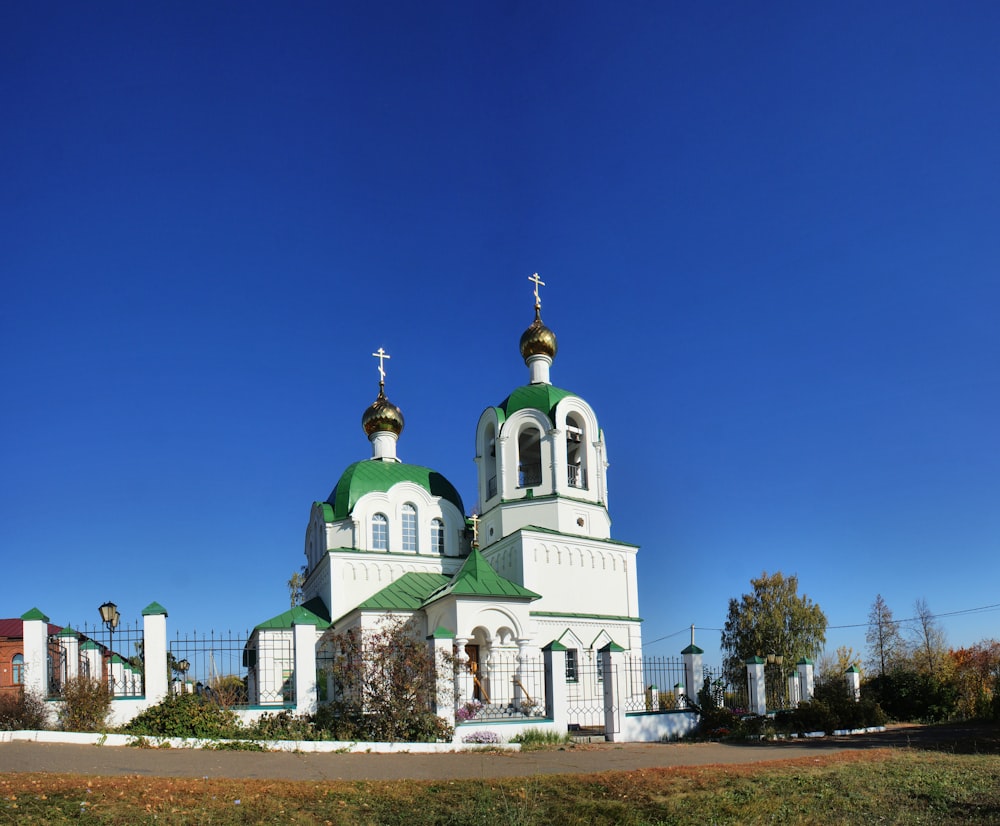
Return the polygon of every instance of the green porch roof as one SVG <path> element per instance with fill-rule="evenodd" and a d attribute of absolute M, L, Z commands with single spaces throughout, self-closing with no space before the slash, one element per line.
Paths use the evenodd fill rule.
<path fill-rule="evenodd" d="M 328 613 L 322 601 L 317 597 L 303 604 L 295 607 L 255 626 L 255 630 L 264 629 L 290 629 L 294 625 L 310 624 L 325 630 L 330 624 Z"/>
<path fill-rule="evenodd" d="M 386 492 L 393 486 L 401 482 L 410 482 L 418 485 L 432 495 L 448 500 L 464 515 L 464 507 L 460 496 L 455 488 L 442 474 L 425 467 L 396 462 L 369 459 L 352 464 L 344 472 L 324 504 L 332 507 L 332 512 L 324 507 L 324 520 L 329 521 L 338 521 L 350 515 L 359 499 L 369 492 Z"/>
<path fill-rule="evenodd" d="M 473 549 L 461 568 L 446 584 L 426 600 L 427 604 L 448 595 L 510 598 L 530 600 L 539 599 L 540 595 L 499 575 L 489 564 L 478 549 Z"/>
<path fill-rule="evenodd" d="M 449 582 L 449 577 L 442 574 L 423 572 L 408 572 L 358 605 L 357 610 L 406 611 L 410 612 L 419 610 L 427 598 Z"/>
<path fill-rule="evenodd" d="M 495 408 L 499 422 L 503 423 L 507 417 L 522 409 L 537 409 L 544 413 L 552 420 L 555 407 L 562 399 L 577 395 L 570 391 L 547 384 L 533 384 L 520 387 L 515 390 Z"/>

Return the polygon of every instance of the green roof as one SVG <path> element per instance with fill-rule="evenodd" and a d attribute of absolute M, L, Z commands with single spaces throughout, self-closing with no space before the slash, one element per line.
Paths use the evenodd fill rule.
<path fill-rule="evenodd" d="M 473 550 L 461 568 L 448 583 L 429 598 L 427 603 L 449 595 L 460 596 L 478 596 L 512 598 L 532 600 L 540 598 L 540 595 L 499 575 L 488 563 L 477 548 Z"/>
<path fill-rule="evenodd" d="M 290 629 L 294 625 L 310 624 L 325 630 L 330 625 L 328 613 L 320 598 L 314 598 L 306 603 L 295 607 L 266 621 L 255 626 L 255 630 L 262 629 Z"/>
<path fill-rule="evenodd" d="M 498 417 L 501 423 L 512 414 L 523 409 L 538 409 L 553 419 L 554 410 L 557 404 L 566 397 L 575 396 L 576 394 L 549 384 L 532 384 L 517 388 L 496 408 Z"/>
<path fill-rule="evenodd" d="M 49 617 L 45 615 L 36 607 L 31 609 L 19 618 L 23 621 L 40 620 L 45 622 L 49 622 Z"/>
<path fill-rule="evenodd" d="M 157 602 L 152 602 L 145 608 L 141 612 L 142 616 L 151 616 L 160 615 L 167 616 L 167 612 L 165 608 Z"/>
<path fill-rule="evenodd" d="M 408 611 L 418 611 L 427 598 L 449 582 L 449 577 L 441 574 L 422 572 L 408 572 L 358 605 L 355 610 Z"/>
<path fill-rule="evenodd" d="M 369 492 L 386 492 L 399 482 L 410 482 L 418 485 L 431 494 L 451 502 L 464 515 L 464 507 L 460 496 L 455 488 L 442 474 L 425 467 L 383 460 L 365 460 L 351 465 L 345 470 L 325 504 L 332 506 L 332 511 L 324 510 L 324 519 L 331 522 L 344 519 L 351 514 L 359 499 Z"/>

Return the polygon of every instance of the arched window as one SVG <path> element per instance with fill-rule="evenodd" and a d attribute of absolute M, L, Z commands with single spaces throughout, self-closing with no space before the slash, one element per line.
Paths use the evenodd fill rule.
<path fill-rule="evenodd" d="M 402 508 L 402 548 L 404 552 L 418 552 L 417 533 L 417 515 L 415 507 L 409 503 L 405 503 Z"/>
<path fill-rule="evenodd" d="M 542 478 L 541 449 L 541 432 L 535 427 L 525 427 L 518 435 L 518 486 L 522 488 L 537 486 L 541 484 Z"/>
<path fill-rule="evenodd" d="M 571 413 L 566 421 L 567 476 L 567 480 L 570 487 L 588 489 L 586 458 L 586 433 L 582 421 Z"/>
<path fill-rule="evenodd" d="M 489 423 L 486 428 L 484 435 L 484 463 L 487 495 L 487 499 L 493 498 L 497 493 L 497 471 L 496 448 L 496 436 L 493 424 Z"/>
<path fill-rule="evenodd" d="M 16 685 L 23 684 L 24 680 L 24 659 L 22 654 L 15 654 L 12 659 L 12 682 Z"/>
<path fill-rule="evenodd" d="M 373 550 L 388 550 L 388 519 L 383 513 L 376 513 L 372 518 L 372 541 L 371 546 Z"/>
<path fill-rule="evenodd" d="M 431 521 L 431 552 L 443 555 L 445 550 L 444 535 L 444 526 L 442 520 L 436 518 Z"/>

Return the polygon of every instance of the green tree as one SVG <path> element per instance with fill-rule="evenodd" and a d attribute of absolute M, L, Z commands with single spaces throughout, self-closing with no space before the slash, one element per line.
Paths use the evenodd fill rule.
<path fill-rule="evenodd" d="M 799 597 L 797 575 L 786 577 L 779 571 L 771 575 L 764 571 L 759 578 L 751 580 L 752 592 L 730 600 L 728 615 L 720 643 L 724 654 L 724 666 L 730 679 L 737 680 L 743 675 L 746 660 L 754 656 L 765 656 L 772 654 L 783 657 L 785 662 L 794 663 L 805 657 L 815 659 L 824 646 L 827 619 L 821 609 L 804 594 Z"/>
<path fill-rule="evenodd" d="M 290 600 L 290 607 L 293 608 L 302 604 L 304 598 L 303 593 L 303 588 L 306 579 L 305 574 L 305 567 L 293 573 L 287 584 L 289 590 Z"/>
<path fill-rule="evenodd" d="M 881 594 L 878 594 L 870 610 L 866 640 L 868 648 L 868 665 L 871 671 L 883 677 L 906 657 L 906 646 L 899 629 L 898 623 L 894 621 L 892 612 Z"/>
<path fill-rule="evenodd" d="M 913 666 L 919 673 L 936 675 L 939 679 L 949 677 L 954 664 L 948 654 L 948 647 L 945 632 L 930 608 L 925 598 L 920 598 L 915 602 L 913 628 L 911 632 Z"/>

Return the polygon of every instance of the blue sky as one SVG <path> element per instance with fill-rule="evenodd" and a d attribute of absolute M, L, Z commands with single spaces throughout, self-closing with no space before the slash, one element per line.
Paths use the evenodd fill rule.
<path fill-rule="evenodd" d="M 112 598 L 129 621 L 154 599 L 168 608 L 172 631 L 245 629 L 287 608 L 286 579 L 300 564 L 310 502 L 326 498 L 346 464 L 371 455 L 359 418 L 378 390 L 373 349 L 389 351 L 387 394 L 407 415 L 399 456 L 444 472 L 475 507 L 473 440 L 479 413 L 527 380 L 516 342 L 532 317 L 531 273 L 543 276 L 544 319 L 560 338 L 552 380 L 591 401 L 607 437 L 613 536 L 640 545 L 640 605 L 649 654 L 677 654 L 694 622 L 700 645 L 715 659 L 728 602 L 764 570 L 794 573 L 834 627 L 827 642 L 862 649 L 869 606 L 879 592 L 900 619 L 922 598 L 939 614 L 993 607 L 941 619 L 953 646 L 1000 635 L 1000 381 L 998 377 L 1000 284 L 1000 8 L 994 4 L 593 4 L 106 3 L 8 3 L 0 13 L 0 271 L 1 423 L 0 530 L 5 572 L 0 616 L 16 616 L 37 605 L 59 624 L 97 621 L 97 604 Z"/>

